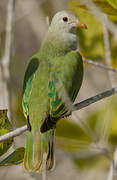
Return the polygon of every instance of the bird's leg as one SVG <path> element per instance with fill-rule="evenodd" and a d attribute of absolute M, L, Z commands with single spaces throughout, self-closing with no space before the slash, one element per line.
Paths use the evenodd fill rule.
<path fill-rule="evenodd" d="M 31 126 L 29 118 L 29 114 L 27 117 L 27 126 L 29 131 L 31 131 Z"/>

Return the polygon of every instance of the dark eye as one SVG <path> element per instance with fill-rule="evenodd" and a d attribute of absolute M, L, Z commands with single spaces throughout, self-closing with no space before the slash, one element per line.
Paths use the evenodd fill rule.
<path fill-rule="evenodd" d="M 68 20 L 68 18 L 67 17 L 63 17 L 63 21 L 67 22 Z"/>

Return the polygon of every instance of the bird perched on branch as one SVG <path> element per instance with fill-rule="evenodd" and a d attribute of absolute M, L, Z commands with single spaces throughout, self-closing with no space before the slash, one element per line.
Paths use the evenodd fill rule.
<path fill-rule="evenodd" d="M 46 157 L 46 166 L 47 170 L 51 170 L 54 165 L 54 137 L 56 124 L 59 119 L 68 111 L 67 106 L 67 102 L 64 102 L 60 92 L 60 86 L 66 91 L 67 95 L 72 103 L 73 103 L 77 95 L 82 83 L 83 75 L 83 66 L 82 59 L 80 55 L 76 49 L 77 47 L 77 40 L 76 29 L 80 27 L 86 29 L 86 25 L 81 23 L 78 19 L 72 12 L 68 11 L 61 11 L 56 14 L 53 18 L 47 33 L 39 51 L 32 57 L 30 61 L 24 77 L 23 98 L 22 102 L 24 114 L 27 120 L 27 124 L 29 128 L 29 131 L 27 135 L 26 148 L 24 158 L 24 167 L 27 172 L 33 171 L 42 172 L 43 168 L 44 160 L 44 154 Z"/>

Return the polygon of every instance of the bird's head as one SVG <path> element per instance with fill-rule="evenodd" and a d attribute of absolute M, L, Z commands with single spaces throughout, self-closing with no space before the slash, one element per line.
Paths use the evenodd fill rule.
<path fill-rule="evenodd" d="M 51 28 L 52 26 L 55 30 L 56 31 L 58 30 L 64 33 L 64 32 L 69 33 L 74 33 L 77 28 L 82 28 L 87 29 L 87 26 L 79 21 L 79 19 L 70 11 L 61 11 L 56 14 L 55 15 L 52 20 L 51 24 Z"/>

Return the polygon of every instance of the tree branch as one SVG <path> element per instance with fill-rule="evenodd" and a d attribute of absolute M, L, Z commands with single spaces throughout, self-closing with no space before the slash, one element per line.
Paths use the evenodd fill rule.
<path fill-rule="evenodd" d="M 109 65 L 104 64 L 99 62 L 95 62 L 95 61 L 84 58 L 82 58 L 83 60 L 83 62 L 93 65 L 97 67 L 99 67 L 107 70 L 112 71 L 117 73 L 117 69 L 116 69 Z"/>
<path fill-rule="evenodd" d="M 91 104 L 92 104 L 100 100 L 115 94 L 117 93 L 117 87 L 113 88 L 110 88 L 112 89 L 108 90 L 96 95 L 96 96 L 91 97 L 79 103 L 74 104 L 72 107 L 73 107 L 72 111 L 80 110 L 81 109 L 90 105 Z"/>
<path fill-rule="evenodd" d="M 18 128 L 17 129 L 10 132 L 2 136 L 0 136 L 0 142 L 2 142 L 8 140 L 12 138 L 20 135 L 24 132 L 28 130 L 28 128 L 26 124 L 25 126 Z"/>
<path fill-rule="evenodd" d="M 100 100 L 113 95 L 117 93 L 117 87 L 113 88 L 109 90 L 108 90 L 96 95 L 96 96 L 91 97 L 79 103 L 77 103 L 73 105 L 72 106 L 71 110 L 74 111 L 76 111 L 88 106 L 91 104 L 96 103 L 94 102 L 100 101 Z M 24 132 L 28 130 L 28 128 L 26 124 L 25 126 L 18 128 L 15 130 L 2 136 L 0 136 L 0 142 L 2 142 L 12 138 L 20 135 Z"/>

